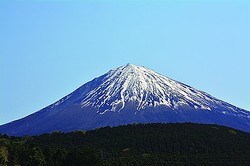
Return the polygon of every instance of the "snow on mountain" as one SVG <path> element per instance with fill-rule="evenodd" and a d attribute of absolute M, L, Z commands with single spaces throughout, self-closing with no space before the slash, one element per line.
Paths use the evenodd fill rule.
<path fill-rule="evenodd" d="M 214 123 L 232 127 L 250 132 L 250 112 L 239 108 L 215 98 L 204 92 L 195 89 L 189 86 L 161 75 L 145 67 L 128 64 L 111 71 L 85 84 L 70 94 L 51 105 L 37 112 L 22 119 L 0 126 L 0 133 L 6 133 L 10 135 L 34 135 L 58 130 L 67 132 L 80 129 L 87 130 L 105 126 L 114 126 L 133 123 L 166 122 L 185 122 L 210 123 Z"/>
<path fill-rule="evenodd" d="M 203 92 L 198 91 L 191 87 L 175 81 L 161 75 L 145 67 L 141 67 L 130 64 L 125 65 L 115 70 L 111 70 L 104 78 L 102 84 L 88 93 L 82 101 L 82 106 L 93 106 L 99 108 L 109 107 L 103 111 L 103 108 L 101 113 L 108 111 L 121 111 L 124 107 L 125 103 L 130 102 L 134 102 L 137 106 L 136 110 L 140 110 L 146 107 L 151 106 L 155 107 L 156 106 L 163 105 L 172 108 L 176 108 L 184 106 L 182 105 L 190 106 L 190 102 L 195 109 L 201 108 L 211 110 L 210 108 L 219 103 L 220 101 L 208 95 Z M 213 105 L 210 105 L 212 101 Z M 113 101 L 114 97 L 116 99 Z"/>

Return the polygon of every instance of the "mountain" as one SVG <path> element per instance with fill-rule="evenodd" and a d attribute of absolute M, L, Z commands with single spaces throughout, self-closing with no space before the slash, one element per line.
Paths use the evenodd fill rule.
<path fill-rule="evenodd" d="M 189 86 L 161 75 L 145 67 L 136 66 L 128 63 L 127 65 L 111 70 L 107 73 L 83 85 L 67 96 L 35 113 L 19 120 L 14 121 L 4 125 L 0 126 L 0 133 L 4 133 L 10 135 L 20 136 L 27 135 L 36 135 L 51 132 L 56 130 L 66 132 L 77 130 L 89 130 L 106 126 L 115 126 L 134 123 L 177 122 L 190 122 L 210 124 L 219 124 L 250 132 L 250 112 L 220 100 L 204 92 L 195 89 Z"/>

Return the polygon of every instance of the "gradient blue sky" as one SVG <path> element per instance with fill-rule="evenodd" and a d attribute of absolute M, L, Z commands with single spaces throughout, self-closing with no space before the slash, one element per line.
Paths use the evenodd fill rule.
<path fill-rule="evenodd" d="M 250 1 L 154 1 L 92 1 L 54 1 L 48 1 L 0 0 L 0 72 L 1 76 L 0 87 L 0 125 L 8 122 L 23 117 L 48 105 L 68 94 L 86 82 L 105 73 L 109 70 L 128 63 L 146 66 L 164 75 L 192 86 L 200 90 L 205 91 L 218 98 L 250 111 Z"/>

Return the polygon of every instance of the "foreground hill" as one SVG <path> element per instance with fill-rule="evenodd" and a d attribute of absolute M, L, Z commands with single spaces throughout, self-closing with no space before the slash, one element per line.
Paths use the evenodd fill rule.
<path fill-rule="evenodd" d="M 156 124 L 137 124 L 115 127 L 107 127 L 86 132 L 80 131 L 65 133 L 55 132 L 51 134 L 44 134 L 39 136 L 21 137 L 10 137 L 4 134 L 0 138 L 0 165 L 47 165 L 51 166 L 56 165 L 137 165 L 214 165 L 250 165 L 250 134 L 230 128 L 216 125 L 209 125 L 188 123 L 162 124 Z"/>

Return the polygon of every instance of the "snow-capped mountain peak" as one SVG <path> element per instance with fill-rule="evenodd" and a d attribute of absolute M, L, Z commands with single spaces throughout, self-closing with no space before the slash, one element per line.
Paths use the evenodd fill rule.
<path fill-rule="evenodd" d="M 88 130 L 106 126 L 114 126 L 135 123 L 150 123 L 159 122 L 163 123 L 174 122 L 182 122 L 213 123 L 232 127 L 250 132 L 250 112 L 236 107 L 230 104 L 215 98 L 206 93 L 179 82 L 157 73 L 148 68 L 131 64 L 128 64 L 112 70 L 101 76 L 96 78 L 91 81 L 84 84 L 73 92 L 54 103 L 26 117 L 16 121 L 0 126 L 0 133 L 19 136 L 24 135 L 36 135 L 57 130 L 67 132 L 77 130 Z"/>
<path fill-rule="evenodd" d="M 131 64 L 126 65 L 113 70 L 109 71 L 103 79 L 101 84 L 97 87 L 92 90 L 83 98 L 82 102 L 82 106 L 93 106 L 99 109 L 98 113 L 102 114 L 108 111 L 121 111 L 125 107 L 125 103 L 133 103 L 136 108 L 135 111 L 138 111 L 146 107 L 150 107 L 163 106 L 171 108 L 176 108 L 186 106 L 191 106 L 196 109 L 201 108 L 205 109 L 210 110 L 209 103 L 205 102 L 207 100 L 215 102 L 219 102 L 215 99 L 213 99 L 208 95 L 200 91 L 198 91 L 188 86 L 161 75 L 145 67 L 142 67 Z"/>

